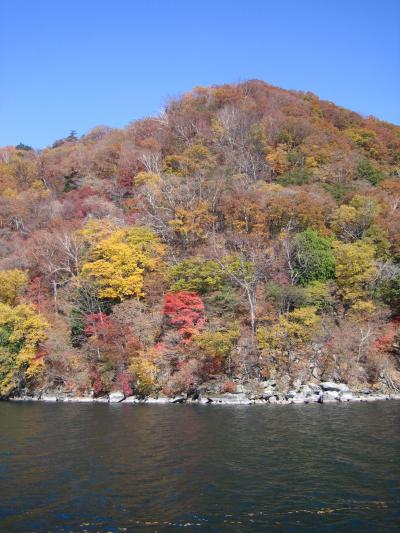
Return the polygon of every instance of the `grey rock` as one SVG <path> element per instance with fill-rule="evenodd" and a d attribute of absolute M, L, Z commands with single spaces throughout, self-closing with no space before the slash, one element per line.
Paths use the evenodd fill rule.
<path fill-rule="evenodd" d="M 325 391 L 336 391 L 341 392 L 350 390 L 348 386 L 349 385 L 347 385 L 343 383 L 325 382 L 321 382 L 320 387 Z"/>
<path fill-rule="evenodd" d="M 339 394 L 338 391 L 330 390 L 325 390 L 319 397 L 319 402 L 322 403 L 336 402 L 339 398 Z"/>
<path fill-rule="evenodd" d="M 210 403 L 210 399 L 209 401 L 208 397 L 199 397 L 197 401 L 200 404 L 206 404 Z"/>
<path fill-rule="evenodd" d="M 170 399 L 166 397 L 147 397 L 144 401 L 144 403 L 149 404 L 166 404 L 170 403 Z M 140 403 L 139 399 L 138 402 Z"/>
<path fill-rule="evenodd" d="M 118 403 L 123 401 L 125 397 L 124 393 L 120 391 L 114 391 L 116 392 L 111 392 L 109 395 L 109 402 L 112 403 Z"/>
<path fill-rule="evenodd" d="M 303 395 L 307 397 L 312 395 L 314 391 L 314 389 L 312 388 L 307 384 L 300 386 L 300 391 Z"/>
<path fill-rule="evenodd" d="M 275 396 L 271 396 L 268 400 L 268 403 L 271 404 L 276 404 L 278 401 L 276 397 Z"/>
<path fill-rule="evenodd" d="M 293 383 L 293 386 L 295 390 L 299 390 L 302 384 L 302 383 L 301 379 L 295 379 Z"/>
<path fill-rule="evenodd" d="M 122 403 L 139 403 L 140 401 L 138 397 L 133 395 L 134 396 L 129 396 L 122 400 Z"/>
<path fill-rule="evenodd" d="M 45 394 L 41 396 L 41 400 L 47 402 L 56 402 L 58 401 L 58 397 L 54 395 L 49 395 Z"/>
<path fill-rule="evenodd" d="M 187 402 L 186 401 L 187 397 L 182 395 L 178 395 L 180 396 L 176 396 L 170 399 L 169 398 L 169 403 L 175 404 L 179 404 Z M 162 398 L 158 398 L 158 400 L 163 400 Z"/>
<path fill-rule="evenodd" d="M 274 391 L 271 389 L 266 389 L 268 390 L 264 390 L 263 394 L 261 395 L 261 399 L 266 400 L 267 400 L 271 397 L 275 395 Z"/>
<path fill-rule="evenodd" d="M 290 399 L 290 403 L 295 404 L 304 404 L 306 401 L 306 397 L 300 395 Z"/>
<path fill-rule="evenodd" d="M 353 393 L 350 391 L 344 391 L 339 393 L 339 400 L 342 402 L 347 402 L 352 400 L 353 398 Z"/>
<path fill-rule="evenodd" d="M 253 403 L 246 395 L 242 393 L 236 394 L 227 393 L 225 394 L 209 396 L 208 395 L 208 399 L 210 403 L 221 404 L 242 404 L 244 405 Z"/>

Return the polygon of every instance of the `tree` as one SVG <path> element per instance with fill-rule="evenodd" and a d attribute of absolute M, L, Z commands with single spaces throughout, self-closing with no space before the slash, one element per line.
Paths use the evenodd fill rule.
<path fill-rule="evenodd" d="M 256 326 L 257 298 L 258 286 L 262 280 L 266 280 L 270 264 L 269 250 L 264 239 L 257 235 L 251 234 L 239 234 L 234 232 L 227 234 L 227 240 L 225 243 L 225 251 L 220 242 L 218 247 L 214 234 L 213 245 L 216 260 L 227 277 L 234 285 L 242 289 L 245 293 L 248 304 L 251 329 L 254 336 Z"/>
<path fill-rule="evenodd" d="M 335 258 L 333 253 L 331 240 L 318 234 L 315 230 L 308 229 L 303 232 L 296 235 L 289 244 L 288 264 L 290 271 L 292 280 L 299 283 L 304 286 L 314 281 L 326 281 L 335 277 Z"/>
<path fill-rule="evenodd" d="M 229 367 L 231 362 L 230 355 L 240 336 L 240 330 L 238 324 L 234 324 L 230 329 L 223 331 L 215 331 L 207 330 L 197 333 L 194 337 L 194 344 L 200 348 L 209 358 L 214 359 L 222 366 L 227 362 Z"/>
<path fill-rule="evenodd" d="M 69 135 L 67 136 L 65 140 L 67 141 L 71 141 L 73 142 L 77 141 L 77 132 L 75 130 L 71 130 Z"/>
<path fill-rule="evenodd" d="M 332 219 L 332 228 L 341 240 L 348 242 L 352 242 L 363 238 L 377 217 L 380 211 L 380 207 L 374 198 L 359 195 L 355 195 L 352 199 L 349 204 L 343 204 L 334 212 Z"/>
<path fill-rule="evenodd" d="M 175 210 L 175 217 L 169 221 L 169 225 L 174 231 L 183 241 L 188 246 L 207 238 L 208 233 L 216 219 L 216 217 L 210 213 L 209 204 L 205 201 L 201 201 L 196 205 L 191 207 L 191 209 L 181 206 L 177 206 Z"/>
<path fill-rule="evenodd" d="M 356 169 L 356 178 L 361 179 L 368 181 L 373 185 L 378 185 L 383 179 L 383 174 L 367 159 L 363 159 L 358 165 Z"/>
<path fill-rule="evenodd" d="M 374 259 L 375 251 L 373 246 L 360 240 L 353 243 L 346 243 L 334 242 L 334 252 L 336 260 L 336 280 L 342 297 L 345 303 L 350 305 L 368 293 L 368 289 L 378 272 Z"/>
<path fill-rule="evenodd" d="M 38 376 L 43 369 L 44 365 L 43 355 L 39 351 L 39 346 L 46 338 L 46 331 L 49 326 L 48 322 L 42 316 L 37 314 L 32 305 L 22 304 L 12 307 L 8 304 L 0 303 L 0 395 L 7 396 L 26 382 Z"/>
<path fill-rule="evenodd" d="M 143 293 L 144 274 L 156 268 L 160 257 L 163 252 L 163 247 L 156 236 L 151 230 L 141 227 L 133 227 L 117 230 L 108 237 L 95 244 L 89 252 L 88 260 L 82 266 L 82 276 L 92 281 L 97 288 L 100 298 L 105 298 L 121 300 L 131 296 L 142 297 Z"/>
<path fill-rule="evenodd" d="M 106 315 L 101 312 L 90 314 L 85 316 L 85 334 L 88 339 L 85 347 L 90 359 L 93 371 L 93 383 L 97 393 L 102 392 L 108 392 L 116 388 L 122 388 L 126 395 L 132 394 L 133 376 L 129 369 L 131 357 L 137 354 L 141 348 L 140 342 L 132 335 L 127 326 L 116 321 L 112 316 Z"/>
<path fill-rule="evenodd" d="M 174 293 L 167 293 L 164 298 L 164 314 L 167 318 L 170 325 L 177 328 L 182 338 L 184 343 L 189 343 L 193 335 L 204 325 L 206 320 L 205 315 L 205 306 L 200 296 L 193 292 L 181 291 Z"/>
<path fill-rule="evenodd" d="M 19 144 L 14 147 L 18 150 L 29 151 L 33 150 L 33 148 L 32 147 L 21 142 Z"/>
<path fill-rule="evenodd" d="M 171 286 L 171 291 L 181 291 L 181 290 L 203 294 L 213 291 L 222 289 L 226 280 L 226 275 L 217 262 L 212 260 L 208 260 L 198 257 L 184 260 L 170 269 L 170 277 L 173 282 Z"/>
<path fill-rule="evenodd" d="M 317 314 L 317 309 L 313 306 L 297 308 L 286 315 L 281 315 L 276 323 L 266 327 L 260 327 L 257 331 L 257 339 L 259 348 L 267 358 L 275 357 L 278 363 L 285 363 L 289 365 L 294 361 L 295 350 L 300 350 L 306 343 L 310 342 L 317 332 L 320 326 L 320 318 Z"/>
<path fill-rule="evenodd" d="M 28 282 L 28 278 L 26 273 L 20 270 L 16 269 L 11 269 L 13 270 L 0 271 L 0 302 L 13 306 L 15 303 L 18 297 L 23 291 L 25 289 Z"/>

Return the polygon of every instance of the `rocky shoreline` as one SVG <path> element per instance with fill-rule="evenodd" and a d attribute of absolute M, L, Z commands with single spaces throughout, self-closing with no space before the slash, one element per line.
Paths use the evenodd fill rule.
<path fill-rule="evenodd" d="M 20 402 L 27 401 L 91 403 L 164 404 L 237 405 L 278 405 L 327 403 L 369 402 L 387 400 L 400 400 L 400 393 L 389 393 L 375 392 L 369 389 L 352 391 L 348 385 L 344 383 L 327 382 L 302 384 L 295 388 L 286 392 L 279 392 L 276 387 L 276 383 L 273 379 L 263 383 L 262 389 L 255 392 L 242 385 L 238 385 L 235 392 L 215 393 L 206 390 L 202 390 L 191 395 L 184 394 L 171 397 L 163 395 L 142 397 L 136 396 L 127 396 L 121 391 L 116 391 L 104 396 L 97 397 L 93 395 L 83 396 L 77 396 L 67 393 L 49 392 L 32 395 L 23 395 L 8 398 L 7 401 Z"/>

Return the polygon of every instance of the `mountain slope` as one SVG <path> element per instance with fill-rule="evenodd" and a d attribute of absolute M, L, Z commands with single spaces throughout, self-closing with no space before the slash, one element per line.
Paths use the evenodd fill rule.
<path fill-rule="evenodd" d="M 366 118 L 307 93 L 288 91 L 254 80 L 239 84 L 200 88 L 169 102 L 162 115 L 133 122 L 121 130 L 98 126 L 78 140 L 74 133 L 39 152 L 24 146 L 0 148 L 0 277 L 0 394 L 5 396 L 34 388 L 104 393 L 114 390 L 144 394 L 161 390 L 166 393 L 192 392 L 212 377 L 221 390 L 233 390 L 239 380 L 254 382 L 271 376 L 287 387 L 294 380 L 326 379 L 343 380 L 359 387 L 399 388 L 398 317 L 400 305 L 400 128 L 372 117 Z"/>

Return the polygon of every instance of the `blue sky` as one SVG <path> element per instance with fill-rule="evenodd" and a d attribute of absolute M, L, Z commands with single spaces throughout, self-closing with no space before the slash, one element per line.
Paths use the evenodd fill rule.
<path fill-rule="evenodd" d="M 342 106 L 400 124 L 400 0 L 274 0 L 140 0 L 0 0 L 0 146 L 22 142 L 41 148 L 75 130 L 81 135 L 96 125 L 103 124 L 120 127 L 134 119 L 160 112 L 168 97 L 178 95 L 195 87 L 257 78 L 288 89 L 309 90 Z"/>

